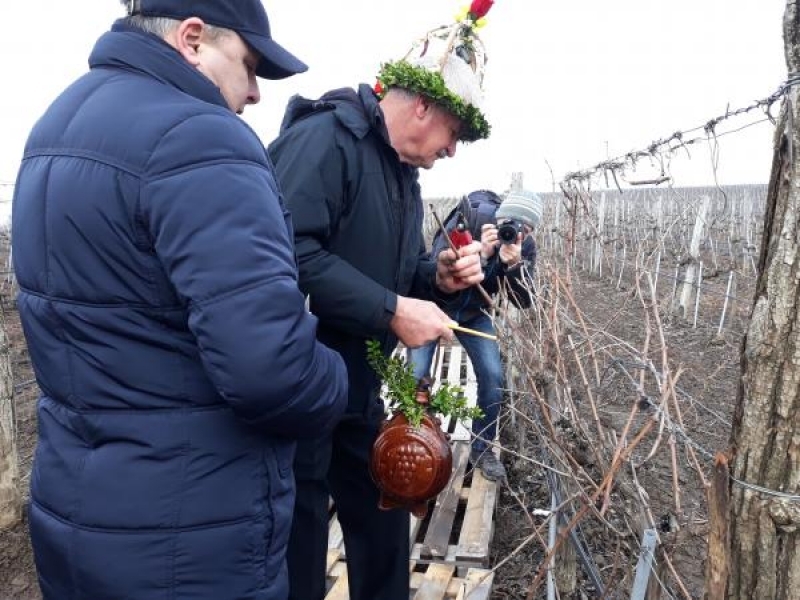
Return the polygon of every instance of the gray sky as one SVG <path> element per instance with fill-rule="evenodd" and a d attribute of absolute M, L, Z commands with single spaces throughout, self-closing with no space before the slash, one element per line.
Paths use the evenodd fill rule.
<path fill-rule="evenodd" d="M 456 195 L 481 187 L 504 190 L 513 171 L 523 171 L 526 187 L 545 192 L 552 187 L 548 161 L 557 180 L 568 171 L 590 166 L 606 158 L 646 147 L 653 140 L 705 123 L 708 119 L 771 94 L 786 77 L 781 30 L 784 0 L 550 0 L 496 0 L 482 34 L 489 58 L 486 77 L 487 116 L 494 129 L 491 139 L 460 147 L 455 158 L 441 162 L 421 177 L 425 196 Z M 286 101 L 294 92 L 317 97 L 329 88 L 372 83 L 381 61 L 403 56 L 413 40 L 437 25 L 449 23 L 464 2 L 447 0 L 265 0 L 275 38 L 311 65 L 308 73 L 280 82 L 262 82 L 262 103 L 246 110 L 245 117 L 267 144 L 276 134 Z M 3 91 L 0 95 L 0 183 L 14 180 L 28 130 L 53 98 L 87 67 L 87 57 L 96 39 L 124 11 L 117 0 L 27 0 L 23 2 L 0 1 L 0 22 L 5 25 L 0 41 L 0 73 Z M 766 182 L 769 173 L 772 127 L 767 123 L 720 140 L 718 179 L 721 184 Z M 709 150 L 705 143 L 691 147 L 691 161 L 680 155 L 671 164 L 676 186 L 714 183 Z M 649 168 L 641 168 L 631 179 L 651 177 Z M 0 199 L 9 189 L 0 185 Z M 757 113 L 737 124 L 757 119 Z"/>

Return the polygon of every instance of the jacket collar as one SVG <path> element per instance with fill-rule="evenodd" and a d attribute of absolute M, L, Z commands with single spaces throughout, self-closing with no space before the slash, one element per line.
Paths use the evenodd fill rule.
<path fill-rule="evenodd" d="M 121 21 L 117 21 L 109 32 L 102 35 L 98 40 L 89 58 L 90 68 L 116 68 L 143 73 L 201 100 L 227 108 L 227 103 L 216 85 L 199 71 L 187 63 L 178 52 L 158 37 L 124 25 Z"/>
<path fill-rule="evenodd" d="M 376 132 L 384 143 L 387 149 L 392 155 L 398 159 L 398 163 L 402 169 L 409 171 L 416 179 L 417 168 L 399 161 L 399 156 L 391 144 L 389 133 L 387 127 L 384 113 L 380 105 L 379 100 L 372 87 L 366 84 L 360 84 L 358 90 L 358 95 L 363 107 L 363 115 L 362 122 L 365 129 L 362 136 L 371 129 Z M 358 134 L 356 129 L 354 133 Z"/>
<path fill-rule="evenodd" d="M 372 88 L 366 84 L 360 84 L 358 90 L 358 94 L 364 108 L 364 113 L 367 120 L 367 127 L 374 128 L 387 145 L 391 146 L 388 132 L 383 111 L 380 106 L 378 98 Z"/>

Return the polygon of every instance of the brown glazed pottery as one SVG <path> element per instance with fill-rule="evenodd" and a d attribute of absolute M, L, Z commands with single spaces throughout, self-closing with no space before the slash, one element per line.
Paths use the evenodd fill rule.
<path fill-rule="evenodd" d="M 381 492 L 379 504 L 380 509 L 403 508 L 408 509 L 419 518 L 424 518 L 427 513 L 429 501 L 437 496 L 448 483 L 452 470 L 452 454 L 447 436 L 441 429 L 439 419 L 426 413 L 419 427 L 411 426 L 405 416 L 398 411 L 391 419 L 384 423 L 372 449 L 370 464 L 370 472 Z"/>

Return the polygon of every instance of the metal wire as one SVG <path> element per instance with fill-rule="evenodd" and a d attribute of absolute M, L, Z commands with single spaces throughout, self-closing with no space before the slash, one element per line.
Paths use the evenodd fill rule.
<path fill-rule="evenodd" d="M 676 132 L 651 142 L 642 149 L 604 160 L 589 168 L 567 173 L 562 181 L 562 189 L 576 183 L 587 182 L 596 176 L 602 174 L 607 178 L 610 172 L 620 190 L 617 176 L 624 173 L 627 168 L 634 167 L 640 159 L 651 158 L 663 154 L 673 154 L 680 150 L 687 150 L 688 146 L 704 141 L 708 141 L 712 138 L 717 139 L 724 136 L 739 132 L 752 126 L 768 121 L 775 124 L 775 120 L 771 113 L 771 109 L 775 102 L 787 95 L 790 89 L 800 83 L 800 72 L 792 72 L 785 81 L 778 86 L 777 90 L 767 97 L 735 110 L 726 109 L 724 114 L 711 118 L 701 125 Z M 732 130 L 717 133 L 717 126 L 726 121 L 758 109 L 764 110 L 765 117 Z M 669 181 L 670 177 L 662 180 Z M 693 135 L 701 132 L 701 135 Z"/>

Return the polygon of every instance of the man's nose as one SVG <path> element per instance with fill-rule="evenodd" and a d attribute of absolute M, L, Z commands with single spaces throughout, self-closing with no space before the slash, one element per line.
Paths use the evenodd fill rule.
<path fill-rule="evenodd" d="M 260 100 L 260 91 L 257 79 L 254 77 L 249 87 L 247 100 L 248 104 L 257 104 Z"/>

